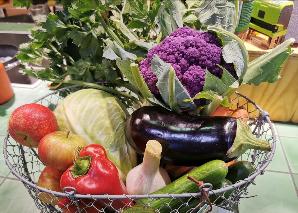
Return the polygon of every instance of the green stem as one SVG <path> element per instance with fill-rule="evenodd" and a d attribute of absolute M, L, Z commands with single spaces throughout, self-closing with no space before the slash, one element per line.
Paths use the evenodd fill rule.
<path fill-rule="evenodd" d="M 120 82 L 115 82 L 116 87 L 117 86 L 121 86 L 126 88 L 132 92 L 138 95 L 139 96 L 140 94 L 138 93 L 140 93 L 138 89 L 128 82 L 126 81 L 122 82 L 124 81 L 118 81 Z"/>
<path fill-rule="evenodd" d="M 151 11 L 150 10 L 151 0 L 147 0 L 147 12 Z"/>
<path fill-rule="evenodd" d="M 71 175 L 72 173 L 73 178 L 77 178 L 79 177 L 87 174 L 90 168 L 91 162 L 91 157 L 89 156 L 84 156 L 86 157 L 81 157 L 77 158 L 77 159 L 74 164 L 71 170 Z"/>
<path fill-rule="evenodd" d="M 134 97 L 126 93 L 118 91 L 114 89 L 101 85 L 95 84 L 96 83 L 91 83 L 75 80 L 68 80 L 63 82 L 63 83 L 77 85 L 87 87 L 93 88 L 105 91 L 106 92 L 110 93 L 118 97 L 124 97 L 129 99 L 133 101 L 134 102 L 138 102 L 137 98 Z"/>
<path fill-rule="evenodd" d="M 123 48 L 124 48 L 124 44 L 123 43 L 117 35 L 111 30 L 110 29 L 109 27 L 100 13 L 98 13 L 98 15 L 100 22 L 102 26 L 110 37 L 114 39 L 112 40 L 114 40 Z"/>
<path fill-rule="evenodd" d="M 245 123 L 242 121 L 238 119 L 237 122 L 237 127 L 236 136 L 233 144 L 231 148 L 228 150 L 227 155 L 230 158 L 238 157 L 249 149 L 253 149 L 263 151 L 270 151 L 271 149 L 270 144 L 268 141 L 257 138 L 252 133 L 249 126 Z"/>
<path fill-rule="evenodd" d="M 235 3 L 235 9 L 236 13 L 235 11 L 235 15 L 234 19 L 235 17 L 234 22 L 234 30 L 233 28 L 234 32 L 237 27 L 239 22 L 240 17 L 239 12 L 240 7 L 239 9 L 239 0 L 236 0 Z M 238 16 L 239 14 L 239 18 Z"/>

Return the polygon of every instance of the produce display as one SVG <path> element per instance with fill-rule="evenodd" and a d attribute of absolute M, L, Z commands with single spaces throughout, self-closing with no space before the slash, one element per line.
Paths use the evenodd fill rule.
<path fill-rule="evenodd" d="M 232 31 L 234 21 L 229 22 L 228 31 L 218 26 L 205 26 L 206 20 L 216 20 L 216 14 L 201 16 L 202 4 L 206 6 L 207 0 L 197 5 L 193 1 L 167 0 L 145 1 L 141 0 L 77 1 L 68 2 L 64 12 L 49 15 L 46 21 L 33 30 L 31 43 L 23 45 L 18 57 L 24 65 L 48 63 L 44 70 L 25 69 L 26 73 L 41 79 L 51 81 L 51 89 L 73 85 L 78 85 L 71 93 L 59 93 L 59 101 L 50 108 L 37 104 L 29 104 L 19 107 L 13 112 L 9 121 L 9 132 L 18 144 L 30 147 L 31 152 L 46 166 L 40 175 L 37 185 L 56 192 L 65 192 L 71 188 L 74 194 L 68 196 L 54 196 L 42 191 L 39 196 L 40 201 L 48 207 L 67 212 L 168 212 L 169 208 L 173 210 L 181 206 L 181 200 L 164 197 L 155 199 L 143 196 L 139 199 L 106 199 L 94 199 L 94 195 L 148 195 L 196 193 L 201 191 L 200 185 L 206 183 L 211 184 L 214 189 L 222 188 L 246 179 L 257 170 L 251 162 L 240 160 L 242 156 L 251 152 L 258 153 L 266 153 L 272 151 L 271 143 L 263 137 L 257 137 L 251 126 L 255 118 L 250 118 L 248 108 L 232 109 L 231 97 L 240 85 L 247 84 L 257 85 L 263 82 L 275 82 L 279 77 L 280 67 L 291 53 L 292 38 L 286 41 L 261 57 L 249 62 L 248 53 L 243 43 Z M 207 196 L 207 200 L 214 201 L 217 205 L 232 194 L 233 190 L 223 194 Z M 200 203 L 201 199 L 194 199 L 187 205 L 181 207 L 178 212 L 186 212 Z M 82 195 L 79 199 L 73 195 L 77 194 Z"/>
<path fill-rule="evenodd" d="M 243 109 L 235 111 L 219 106 L 214 115 L 204 116 L 185 114 L 171 111 L 160 106 L 143 106 L 135 110 L 129 115 L 118 100 L 109 93 L 94 89 L 82 89 L 72 93 L 59 102 L 53 113 L 48 107 L 49 115 L 54 115 L 57 129 L 44 135 L 37 144 L 38 155 L 41 162 L 46 166 L 40 175 L 37 185 L 52 191 L 60 192 L 69 187 L 75 189 L 77 194 L 88 195 L 123 195 L 170 194 L 193 193 L 198 192 L 199 188 L 197 183 L 189 179 L 209 183 L 216 189 L 224 187 L 245 179 L 256 170 L 249 161 L 237 161 L 233 160 L 249 149 L 264 151 L 270 151 L 270 144 L 266 141 L 255 137 L 246 123 L 248 112 Z M 56 196 L 46 192 L 39 192 L 39 200 L 48 205 L 59 206 L 63 212 L 75 212 L 79 209 L 84 209 L 88 212 L 95 212 L 102 208 L 108 211 L 139 212 L 153 212 L 157 209 L 161 212 L 168 212 L 164 205 L 169 202 L 172 209 L 178 208 L 181 204 L 180 200 L 174 201 L 169 198 L 162 198 L 154 200 L 146 198 L 136 200 L 126 199 L 115 200 L 111 203 L 108 199 L 91 200 L 88 198 L 79 200 L 75 203 L 68 198 Z M 117 153 L 123 159 L 129 159 L 127 155 L 128 149 L 135 150 L 130 152 L 139 155 L 138 162 L 135 157 L 136 166 L 129 169 L 125 182 L 113 157 Z M 23 106 L 16 109 L 12 114 L 13 121 L 17 123 L 23 119 L 23 114 L 44 106 L 33 103 L 32 105 L 25 105 L 26 110 L 22 111 Z M 187 208 L 183 206 L 181 212 L 187 211 L 188 208 L 193 208 L 199 204 L 200 200 L 192 200 Z M 221 195 L 212 195 L 209 199 L 219 204 L 223 200 Z M 36 120 L 35 126 L 44 125 L 43 120 Z M 120 138 L 116 137 L 117 132 L 123 132 Z M 223 194 L 227 198 L 233 191 Z M 98 109 L 96 114 L 92 114 L 94 108 Z M 18 112 L 22 112 L 17 117 L 15 116 Z M 26 129 L 22 134 L 27 135 Z M 174 175 L 169 176 L 167 171 Z M 21 144 L 23 141 L 15 140 Z M 10 131 L 14 130 L 12 125 Z M 127 152 L 118 151 L 122 149 Z"/>

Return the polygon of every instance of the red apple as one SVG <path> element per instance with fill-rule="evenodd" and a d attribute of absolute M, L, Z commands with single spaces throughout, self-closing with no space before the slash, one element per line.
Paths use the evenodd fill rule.
<path fill-rule="evenodd" d="M 44 169 L 41 173 L 37 183 L 37 185 L 43 188 L 54 191 L 61 192 L 60 185 L 60 180 L 62 173 L 62 172 L 52 167 L 47 166 Z M 48 204 L 55 205 L 58 203 L 58 198 L 56 197 L 52 194 L 44 192 L 40 192 L 38 195 L 39 199 L 44 203 Z"/>
<path fill-rule="evenodd" d="M 10 117 L 8 130 L 10 135 L 19 143 L 26 146 L 33 147 L 37 147 L 40 140 L 46 135 L 50 133 L 58 130 L 57 121 L 53 112 L 48 108 L 42 105 L 33 103 L 34 104 L 27 104 L 17 108 L 18 109 L 14 110 Z"/>
<path fill-rule="evenodd" d="M 73 164 L 77 153 L 79 149 L 87 145 L 87 143 L 81 136 L 70 133 L 70 132 L 57 131 L 49 134 L 42 138 L 39 144 L 38 149 L 38 154 L 41 160 L 45 165 L 53 167 L 61 171 L 64 171 Z"/>

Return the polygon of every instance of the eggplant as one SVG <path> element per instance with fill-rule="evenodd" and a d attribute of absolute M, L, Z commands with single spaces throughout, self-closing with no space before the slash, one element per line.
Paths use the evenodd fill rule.
<path fill-rule="evenodd" d="M 248 149 L 254 149 L 266 151 L 270 150 L 270 144 L 266 141 L 257 138 L 252 134 L 248 125 L 240 120 L 230 117 L 196 116 L 176 113 L 157 106 L 146 106 L 140 108 L 132 113 L 130 117 L 127 121 L 127 126 L 126 133 L 130 143 L 138 153 L 142 154 L 145 149 L 147 141 L 152 140 L 156 140 L 160 142 L 163 150 L 162 155 L 164 161 L 177 165 L 194 166 L 214 159 L 218 159 L 228 161 L 237 157 L 243 153 Z"/>

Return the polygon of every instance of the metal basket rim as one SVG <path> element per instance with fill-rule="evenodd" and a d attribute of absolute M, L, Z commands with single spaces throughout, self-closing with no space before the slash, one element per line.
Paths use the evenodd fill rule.
<path fill-rule="evenodd" d="M 74 192 L 71 193 L 67 192 L 60 192 L 49 190 L 45 188 L 37 186 L 37 184 L 30 181 L 23 177 L 16 171 L 8 160 L 7 145 L 8 139 L 10 136 L 8 132 L 4 140 L 3 148 L 3 152 L 6 164 L 9 168 L 12 173 L 23 183 L 28 185 L 33 188 L 37 189 L 42 192 L 50 193 L 58 197 L 68 197 L 72 196 L 73 198 L 84 199 L 122 199 L 129 198 L 127 199 L 156 198 L 173 198 L 200 197 L 201 193 L 200 192 L 196 193 L 166 194 L 157 194 L 135 195 L 125 195 L 127 194 L 119 195 L 111 195 L 105 194 L 101 195 L 81 194 L 77 194 Z M 263 118 L 269 125 L 272 132 L 272 148 L 269 154 L 267 161 L 258 169 L 248 177 L 245 179 L 237 182 L 232 185 L 218 189 L 214 190 L 210 190 L 209 194 L 212 195 L 223 193 L 225 192 L 241 186 L 247 183 L 253 182 L 258 175 L 263 174 L 265 169 L 269 164 L 272 160 L 275 152 L 276 146 L 276 142 L 278 141 L 278 137 L 277 132 L 275 127 L 271 121 L 268 113 L 260 108 L 259 106 L 246 96 L 236 92 L 236 94 L 246 99 L 250 103 L 254 105 L 262 114 Z M 52 92 L 44 96 L 33 101 L 34 103 L 42 100 L 49 96 L 53 95 L 65 90 L 75 88 L 79 86 L 69 86 Z"/>

